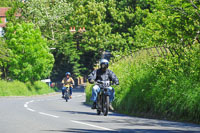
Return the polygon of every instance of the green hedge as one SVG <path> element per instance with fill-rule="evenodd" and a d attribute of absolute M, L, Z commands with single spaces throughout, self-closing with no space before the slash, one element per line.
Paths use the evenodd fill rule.
<path fill-rule="evenodd" d="M 191 122 L 200 123 L 200 81 L 199 79 L 200 75 L 200 71 L 199 54 L 198 50 L 186 53 L 183 57 L 176 57 L 169 56 L 165 58 L 151 58 L 145 55 L 147 53 L 142 53 L 136 58 L 128 57 L 112 64 L 110 69 L 113 70 L 118 77 L 120 82 L 120 86 L 114 86 L 116 92 L 115 99 L 113 105 L 117 112 L 133 115 L 145 117 L 149 117 L 182 121 L 187 121 Z M 87 100 L 88 102 L 91 95 L 91 85 L 86 87 Z"/>
<path fill-rule="evenodd" d="M 53 92 L 56 90 L 49 88 L 47 84 L 40 81 L 37 81 L 33 83 L 29 82 L 25 83 L 18 81 L 8 81 L 0 80 L 0 96 L 29 96 L 33 95 L 46 94 L 52 92 Z"/>

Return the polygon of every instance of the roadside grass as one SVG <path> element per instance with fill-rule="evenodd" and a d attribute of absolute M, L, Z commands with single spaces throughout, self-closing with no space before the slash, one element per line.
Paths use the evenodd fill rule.
<path fill-rule="evenodd" d="M 109 68 L 116 74 L 120 82 L 120 86 L 113 86 L 115 89 L 115 99 L 113 103 L 114 108 L 117 112 L 136 116 L 153 118 L 164 119 L 179 121 L 185 121 L 195 123 L 200 123 L 200 96 L 199 67 L 199 56 L 195 52 L 193 56 L 194 61 L 188 60 L 184 58 L 181 63 L 178 58 L 170 56 L 163 58 L 153 58 L 148 56 L 146 52 L 142 52 L 139 56 L 134 57 L 128 56 L 125 58 L 111 64 Z M 86 87 L 86 102 L 90 102 L 92 84 Z M 194 65 L 191 70 L 191 66 L 187 66 L 188 61 Z M 191 56 L 189 52 L 187 56 Z"/>
<path fill-rule="evenodd" d="M 33 83 L 29 82 L 25 83 L 18 81 L 10 81 L 0 80 L 0 96 L 26 96 L 37 95 L 46 94 L 48 93 L 55 92 L 55 89 L 49 88 L 49 86 L 47 84 L 40 81 L 37 81 Z"/>

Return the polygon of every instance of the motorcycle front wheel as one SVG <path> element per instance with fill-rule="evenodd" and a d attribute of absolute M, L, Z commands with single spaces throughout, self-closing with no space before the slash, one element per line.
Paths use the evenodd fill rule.
<path fill-rule="evenodd" d="M 103 102 L 103 110 L 102 108 L 103 112 L 103 115 L 106 116 L 107 116 L 107 115 L 109 111 L 109 96 L 105 96 Z"/>
<path fill-rule="evenodd" d="M 68 102 L 69 96 L 69 90 L 66 90 L 65 93 L 64 97 L 65 97 L 66 102 Z M 67 87 L 67 89 L 68 89 L 68 88 Z"/>

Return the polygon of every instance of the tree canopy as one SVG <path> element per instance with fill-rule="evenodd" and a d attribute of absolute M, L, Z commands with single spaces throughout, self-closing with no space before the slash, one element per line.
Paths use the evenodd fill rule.
<path fill-rule="evenodd" d="M 165 45 L 175 47 L 178 49 L 182 49 L 183 47 L 192 45 L 196 40 L 199 44 L 199 26 L 200 12 L 199 14 L 200 4 L 199 0 L 162 0 L 158 1 L 152 0 L 144 0 L 140 1 L 134 0 L 106 0 L 29 0 L 19 4 L 14 4 L 12 8 L 17 7 L 21 13 L 22 17 L 16 21 L 13 19 L 7 19 L 14 23 L 22 23 L 24 22 L 36 24 L 40 30 L 43 37 L 47 39 L 47 45 L 51 48 L 55 48 L 51 51 L 54 56 L 55 61 L 51 77 L 55 80 L 60 80 L 66 71 L 70 71 L 75 76 L 87 75 L 93 68 L 93 67 L 98 61 L 103 51 L 110 51 L 113 53 L 129 53 L 126 51 L 134 51 L 142 48 Z M 72 33 L 70 31 L 70 27 L 75 27 L 76 31 Z M 86 32 L 79 32 L 79 28 L 85 28 Z M 13 14 L 15 10 L 9 13 Z"/>
<path fill-rule="evenodd" d="M 34 81 L 38 80 L 42 78 L 46 78 L 49 74 L 50 73 L 53 66 L 54 59 L 52 54 L 49 53 L 49 48 L 48 48 L 46 39 L 42 38 L 41 33 L 39 29 L 34 27 L 34 24 L 28 23 L 24 23 L 13 25 L 12 23 L 8 23 L 7 25 L 5 39 L 6 37 L 6 42 L 11 52 L 9 61 L 7 65 L 9 70 L 10 75 L 13 79 L 17 79 L 21 81 Z"/>

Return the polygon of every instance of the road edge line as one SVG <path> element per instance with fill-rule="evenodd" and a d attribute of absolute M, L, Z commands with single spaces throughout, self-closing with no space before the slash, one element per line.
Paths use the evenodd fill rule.
<path fill-rule="evenodd" d="M 111 131 L 115 131 L 112 129 L 107 128 L 94 125 L 82 122 L 73 120 L 70 121 L 72 122 L 85 125 L 97 128 Z"/>

